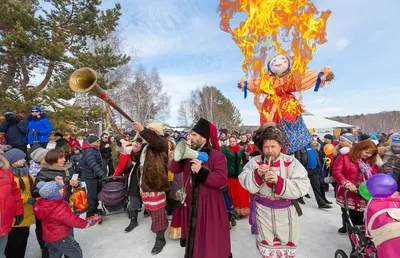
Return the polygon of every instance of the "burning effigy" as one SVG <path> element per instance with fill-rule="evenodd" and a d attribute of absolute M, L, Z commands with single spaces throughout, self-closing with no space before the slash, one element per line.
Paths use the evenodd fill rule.
<path fill-rule="evenodd" d="M 305 124 L 301 115 L 304 111 L 301 100 L 301 92 L 313 88 L 316 92 L 326 84 L 334 79 L 333 73 L 326 67 L 316 71 L 309 70 L 307 65 L 312 59 L 317 44 L 323 44 L 327 42 L 326 35 L 326 24 L 331 12 L 330 10 L 319 12 L 314 4 L 308 0 L 221 0 L 219 8 L 221 15 L 220 26 L 222 30 L 231 34 L 234 41 L 239 47 L 244 56 L 242 67 L 247 79 L 241 79 L 239 85 L 247 98 L 247 91 L 254 93 L 254 103 L 260 115 L 260 125 L 269 122 L 275 122 L 283 128 L 288 140 L 285 147 L 288 154 L 294 153 L 310 142 L 312 137 Z M 231 21 L 236 13 L 245 13 L 248 17 L 235 28 L 231 28 Z M 297 98 L 295 94 L 300 94 Z"/>

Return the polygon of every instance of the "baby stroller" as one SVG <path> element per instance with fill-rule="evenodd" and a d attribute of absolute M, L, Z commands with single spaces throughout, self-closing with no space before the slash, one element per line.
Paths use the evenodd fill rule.
<path fill-rule="evenodd" d="M 376 249 L 373 243 L 371 238 L 366 235 L 366 229 L 365 225 L 353 225 L 353 224 L 350 218 L 349 211 L 347 195 L 349 190 L 346 190 L 344 194 L 344 206 L 346 213 L 346 217 L 348 224 L 348 230 L 350 234 L 350 238 L 352 243 L 355 247 L 355 251 L 349 256 L 352 258 L 377 258 L 377 254 Z M 338 249 L 335 253 L 335 258 L 349 258 L 345 251 Z"/>
<path fill-rule="evenodd" d="M 102 211 L 100 215 L 105 216 L 117 214 L 122 213 L 127 211 L 127 206 L 128 200 L 126 195 L 127 193 L 127 181 L 126 177 L 122 176 L 111 176 L 100 179 L 101 190 L 99 194 L 98 193 L 98 198 L 101 202 L 102 206 Z"/>

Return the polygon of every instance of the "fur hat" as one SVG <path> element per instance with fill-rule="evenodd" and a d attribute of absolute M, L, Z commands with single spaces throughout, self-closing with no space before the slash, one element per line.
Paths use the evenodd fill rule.
<path fill-rule="evenodd" d="M 11 163 L 9 164 L 13 164 L 13 163 L 25 158 L 26 156 L 26 154 L 22 151 L 18 149 L 14 148 L 4 153 L 4 157 Z"/>
<path fill-rule="evenodd" d="M 44 158 L 48 151 L 48 150 L 41 147 L 39 147 L 30 154 L 31 159 L 36 163 L 40 163 L 40 161 Z"/>
<path fill-rule="evenodd" d="M 259 150 L 263 150 L 263 145 L 265 140 L 276 140 L 281 146 L 285 146 L 285 144 L 286 140 L 285 135 L 281 127 L 280 127 L 275 123 L 267 123 L 254 132 L 254 134 L 253 138 L 256 145 Z"/>
<path fill-rule="evenodd" d="M 97 136 L 95 135 L 91 135 L 87 138 L 87 142 L 90 144 L 91 144 L 96 141 L 100 140 L 101 139 Z"/>
<path fill-rule="evenodd" d="M 62 198 L 63 197 L 59 191 L 63 186 L 61 182 L 56 181 L 44 182 L 42 181 L 38 183 L 37 186 L 39 189 L 39 193 L 42 198 L 49 200 L 57 200 Z"/>
<path fill-rule="evenodd" d="M 400 134 L 398 133 L 394 133 L 392 136 L 391 142 L 391 146 L 400 146 Z"/>
<path fill-rule="evenodd" d="M 349 133 L 345 133 L 341 135 L 340 138 L 341 139 L 343 139 L 347 141 L 351 144 L 352 144 L 357 141 L 356 135 L 355 137 L 353 134 Z"/>
<path fill-rule="evenodd" d="M 147 125 L 147 128 L 152 130 L 156 132 L 157 134 L 162 135 L 163 135 L 163 127 L 162 123 L 151 123 Z"/>

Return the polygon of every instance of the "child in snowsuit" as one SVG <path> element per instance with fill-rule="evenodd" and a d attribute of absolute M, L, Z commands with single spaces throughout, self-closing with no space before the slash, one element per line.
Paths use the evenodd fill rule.
<path fill-rule="evenodd" d="M 65 256 L 77 258 L 83 257 L 81 247 L 70 234 L 72 228 L 86 228 L 96 224 L 99 220 L 93 220 L 93 218 L 83 219 L 73 213 L 67 203 L 63 199 L 64 187 L 63 183 L 56 181 L 46 182 L 42 182 L 38 183 L 39 193 L 42 198 L 38 199 L 34 206 L 34 212 L 36 217 L 42 221 L 43 234 L 43 238 L 49 245 L 49 258 L 60 258 L 64 254 Z"/>

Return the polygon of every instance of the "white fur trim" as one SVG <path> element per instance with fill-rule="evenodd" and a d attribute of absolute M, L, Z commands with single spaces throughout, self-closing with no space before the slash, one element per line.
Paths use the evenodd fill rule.
<path fill-rule="evenodd" d="M 340 154 L 344 155 L 349 153 L 350 152 L 350 148 L 348 147 L 343 147 L 339 150 Z"/>

